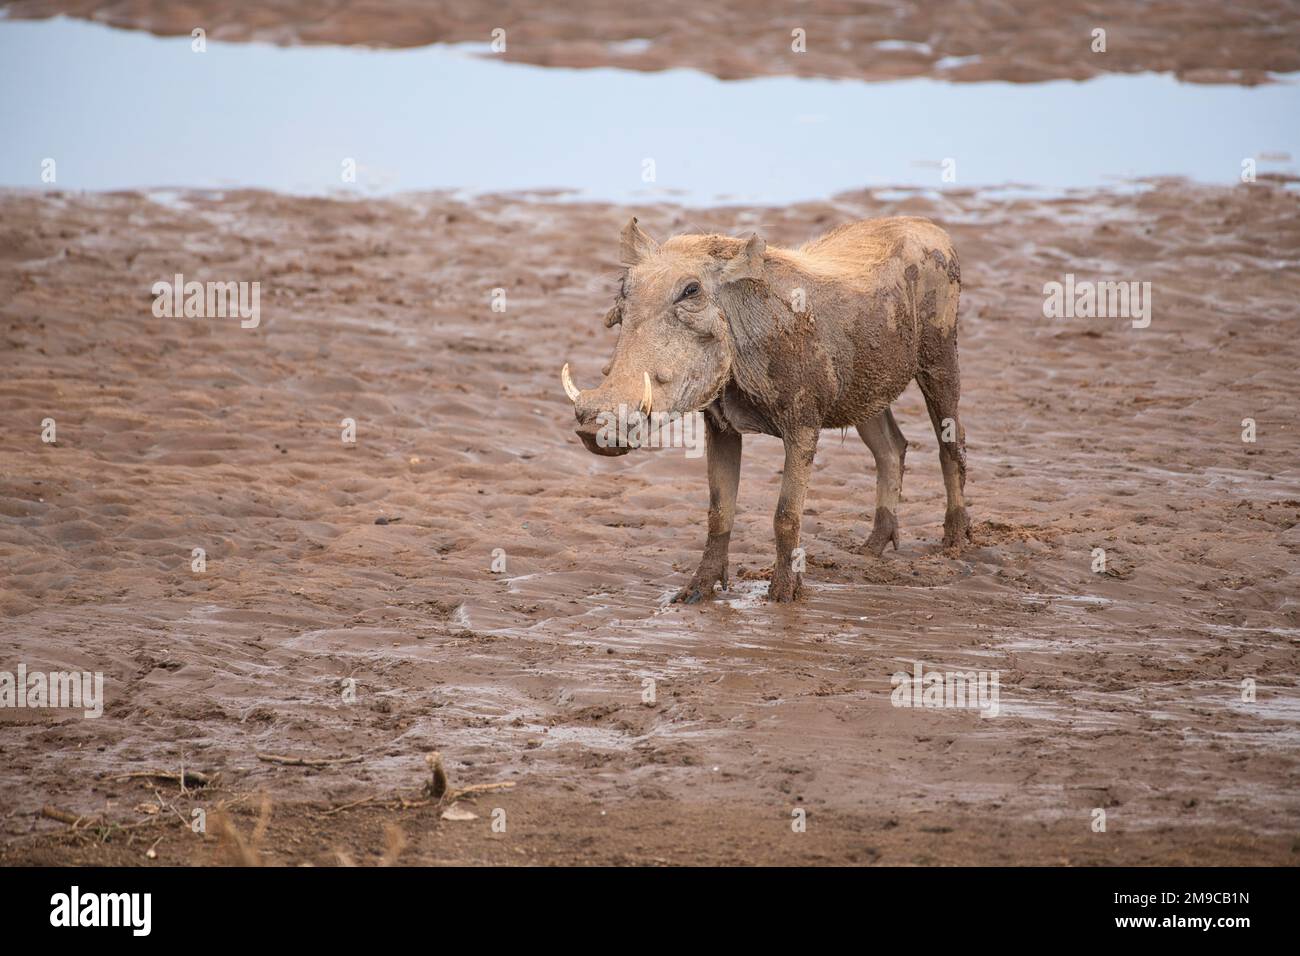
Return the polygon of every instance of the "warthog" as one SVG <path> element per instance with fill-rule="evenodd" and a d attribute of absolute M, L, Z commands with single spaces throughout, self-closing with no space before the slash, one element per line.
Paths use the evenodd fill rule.
<path fill-rule="evenodd" d="M 694 603 L 728 585 L 728 555 L 739 477 L 743 432 L 778 436 L 784 443 L 784 470 L 774 523 L 777 550 L 768 593 L 774 601 L 788 602 L 801 592 L 801 574 L 793 565 L 808 482 L 821 429 L 854 427 L 876 459 L 877 502 L 867 549 L 879 556 L 890 541 L 898 549 L 897 509 L 907 445 L 889 407 L 915 377 L 937 434 L 947 499 L 943 546 L 958 551 L 971 534 L 964 501 L 965 443 L 958 412 L 959 384 L 957 333 L 960 269 L 948 235 L 926 219 L 903 217 L 849 223 L 796 250 L 769 248 L 758 234 L 747 240 L 716 235 L 680 235 L 658 244 L 631 219 L 621 233 L 620 260 L 628 267 L 605 325 L 621 325 L 615 353 L 598 388 L 579 390 L 564 365 L 561 382 L 575 406 L 579 437 L 592 453 L 626 454 L 628 445 L 611 445 L 601 426 L 624 405 L 638 411 L 705 412 L 710 496 L 707 544 L 698 570 L 674 600 Z"/>

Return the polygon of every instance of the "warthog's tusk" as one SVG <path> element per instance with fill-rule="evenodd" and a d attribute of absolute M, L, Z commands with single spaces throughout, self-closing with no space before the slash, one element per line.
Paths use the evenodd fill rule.
<path fill-rule="evenodd" d="M 646 416 L 650 415 L 652 410 L 652 404 L 653 398 L 651 380 L 648 372 L 643 372 L 644 379 L 644 391 L 641 403 L 641 409 Z"/>
<path fill-rule="evenodd" d="M 562 385 L 567 396 L 575 404 L 580 394 L 580 391 L 573 382 L 570 372 L 569 364 L 566 362 L 562 369 L 561 376 Z"/>

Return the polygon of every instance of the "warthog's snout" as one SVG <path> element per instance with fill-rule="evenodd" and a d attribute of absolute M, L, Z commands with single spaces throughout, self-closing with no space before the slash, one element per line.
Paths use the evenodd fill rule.
<path fill-rule="evenodd" d="M 579 423 L 575 431 L 589 452 L 604 456 L 621 456 L 631 451 L 631 445 L 617 440 L 617 436 L 623 432 L 617 427 L 617 417 L 620 404 L 614 397 L 608 383 L 596 389 L 580 390 L 574 385 L 567 364 L 562 369 L 561 378 L 565 393 L 574 404 L 575 416 Z M 642 393 L 639 397 L 638 410 L 648 416 L 654 402 L 649 373 L 643 373 Z M 628 403 L 624 402 L 621 406 L 626 409 Z"/>
<path fill-rule="evenodd" d="M 616 443 L 599 443 L 597 436 L 601 427 L 594 423 L 580 425 L 575 431 L 582 441 L 587 450 L 595 454 L 606 456 L 620 456 L 627 453 L 632 449 L 627 445 L 620 445 Z"/>

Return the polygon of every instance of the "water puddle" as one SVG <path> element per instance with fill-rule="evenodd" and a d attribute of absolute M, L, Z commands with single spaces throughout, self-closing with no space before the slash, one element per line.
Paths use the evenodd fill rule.
<path fill-rule="evenodd" d="M 1295 171 L 1300 149 L 1300 84 L 1293 75 L 1257 88 L 1184 84 L 1165 74 L 1113 75 L 1082 82 L 952 84 L 932 79 L 879 82 L 778 77 L 726 82 L 687 69 L 647 73 L 608 68 L 589 70 L 546 68 L 494 60 L 477 46 L 384 50 L 208 42 L 206 53 L 192 52 L 190 38 L 162 38 L 75 20 L 0 21 L 0 186 L 79 189 L 263 187 L 292 193 L 369 195 L 444 188 L 467 193 L 552 190 L 551 197 L 635 201 L 784 203 L 872 185 L 932 189 L 1011 186 L 1057 191 L 1169 174 L 1223 184 L 1238 182 L 1244 158 L 1255 158 L 1259 171 Z M 56 183 L 42 183 L 42 163 L 55 160 Z"/>

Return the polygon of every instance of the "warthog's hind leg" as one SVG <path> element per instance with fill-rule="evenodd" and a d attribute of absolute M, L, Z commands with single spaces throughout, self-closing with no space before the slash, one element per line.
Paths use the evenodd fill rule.
<path fill-rule="evenodd" d="M 906 441 L 893 416 L 889 408 L 857 426 L 857 431 L 874 456 L 876 468 L 876 505 L 872 532 L 867 542 L 867 549 L 879 557 L 891 541 L 897 551 L 899 544 L 897 510 L 900 497 L 906 451 Z"/>
<path fill-rule="evenodd" d="M 939 441 L 940 458 L 947 498 L 943 544 L 944 548 L 959 551 L 971 538 L 970 522 L 964 499 L 966 468 L 965 434 L 959 415 L 960 378 L 958 369 L 956 333 L 955 328 L 936 342 L 923 343 L 921 368 L 915 377 L 925 398 L 929 415 Z"/>
<path fill-rule="evenodd" d="M 733 527 L 742 453 L 742 438 L 739 432 L 716 425 L 712 417 L 706 413 L 707 466 L 710 494 L 707 543 L 702 560 L 690 583 L 673 597 L 674 602 L 696 603 L 712 595 L 716 584 L 721 584 L 724 590 L 728 587 L 729 541 Z"/>

